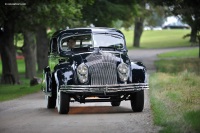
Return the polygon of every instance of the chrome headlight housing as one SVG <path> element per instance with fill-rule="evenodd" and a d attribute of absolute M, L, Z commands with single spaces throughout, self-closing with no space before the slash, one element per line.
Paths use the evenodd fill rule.
<path fill-rule="evenodd" d="M 77 72 L 78 78 L 81 83 L 84 83 L 88 81 L 88 67 L 83 63 L 81 64 L 77 67 Z"/>
<path fill-rule="evenodd" d="M 125 82 L 128 80 L 129 74 L 129 70 L 130 72 L 128 65 L 124 63 L 120 63 L 118 66 L 118 71 L 119 77 L 121 81 Z"/>

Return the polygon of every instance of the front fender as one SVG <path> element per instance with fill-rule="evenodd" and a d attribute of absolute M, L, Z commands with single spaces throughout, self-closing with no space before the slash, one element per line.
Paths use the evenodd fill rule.
<path fill-rule="evenodd" d="M 147 76 L 146 67 L 140 62 L 131 62 L 131 70 L 132 74 L 131 72 L 132 76 L 132 83 L 147 83 Z"/>
<path fill-rule="evenodd" d="M 55 67 L 55 72 L 54 74 L 56 83 L 58 87 L 62 85 L 72 85 L 74 81 L 73 82 L 74 71 L 71 66 L 72 65 L 66 64 L 60 64 L 60 65 Z"/>
<path fill-rule="evenodd" d="M 50 94 L 51 95 L 52 90 L 52 86 L 51 73 L 50 68 L 48 65 L 45 69 L 44 67 L 43 73 L 43 77 L 42 86 L 43 90 L 46 94 Z"/>

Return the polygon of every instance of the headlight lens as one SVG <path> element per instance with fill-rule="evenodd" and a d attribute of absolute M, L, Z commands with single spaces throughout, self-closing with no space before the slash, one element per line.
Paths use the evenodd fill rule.
<path fill-rule="evenodd" d="M 88 80 L 88 70 L 87 66 L 83 63 L 81 64 L 77 67 L 77 74 L 80 82 L 83 83 L 87 82 Z"/>
<path fill-rule="evenodd" d="M 127 64 L 123 63 L 122 63 L 118 65 L 118 73 L 121 81 L 126 82 L 128 80 L 129 74 L 129 68 Z"/>
<path fill-rule="evenodd" d="M 120 73 L 126 74 L 128 71 L 128 67 L 125 63 L 121 63 L 120 65 L 119 63 L 118 69 Z"/>
<path fill-rule="evenodd" d="M 88 69 L 86 65 L 82 63 L 82 64 L 79 65 L 77 69 L 79 74 L 84 75 L 86 75 L 88 71 Z"/>

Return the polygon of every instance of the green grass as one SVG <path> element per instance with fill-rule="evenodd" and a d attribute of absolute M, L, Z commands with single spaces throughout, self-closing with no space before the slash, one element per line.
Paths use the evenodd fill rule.
<path fill-rule="evenodd" d="M 143 33 L 141 39 L 141 48 L 160 48 L 175 47 L 179 47 L 190 46 L 189 39 L 190 38 L 183 39 L 183 36 L 191 32 L 189 31 L 191 30 L 163 30 L 159 31 L 143 31 Z M 129 30 L 130 31 L 124 30 L 121 31 L 124 33 L 126 40 L 128 49 L 132 49 L 133 39 L 133 31 Z"/>
<path fill-rule="evenodd" d="M 200 82 L 200 77 L 193 73 L 190 73 L 186 71 L 184 71 L 175 76 L 175 75 L 167 73 L 156 73 L 150 77 L 150 97 L 151 107 L 153 111 L 154 120 L 155 124 L 160 126 L 164 128 L 159 132 L 163 133 L 167 133 L 171 132 L 175 133 L 190 132 L 200 132 L 199 128 L 200 126 L 200 98 L 199 100 L 200 94 L 200 88 L 199 90 Z"/>
<path fill-rule="evenodd" d="M 172 73 L 176 74 L 180 72 L 185 71 L 192 72 L 197 74 L 200 75 L 200 59 L 198 58 L 192 58 L 182 59 L 178 58 L 176 59 L 171 59 L 173 60 L 165 59 L 159 60 L 155 62 L 156 68 L 157 66 L 157 71 L 159 72 Z"/>
<path fill-rule="evenodd" d="M 196 111 L 192 111 L 188 112 L 184 115 L 185 120 L 191 125 L 194 130 L 195 128 L 195 130 L 200 132 L 200 124 L 199 123 L 200 119 L 199 121 L 200 117 L 200 110 Z"/>
<path fill-rule="evenodd" d="M 24 77 L 25 71 L 25 66 L 24 61 L 23 59 L 19 59 L 18 61 L 17 59 L 18 71 L 19 73 L 21 78 L 20 79 L 21 84 L 17 85 L 1 85 L 0 83 L 0 102 L 10 100 L 21 97 L 22 96 L 33 93 L 38 92 L 40 89 L 41 91 L 41 85 L 32 86 L 28 85 L 30 84 L 30 80 L 29 79 L 25 79 Z M 0 77 L 2 74 L 2 64 L 0 59 Z M 41 74 L 38 74 L 39 77 L 41 77 Z"/>
<path fill-rule="evenodd" d="M 199 50 L 198 48 L 194 48 L 194 49 L 181 50 L 177 51 L 169 52 L 157 55 L 162 59 L 155 61 L 155 64 L 158 69 L 157 70 L 158 72 L 171 73 L 177 74 L 178 73 L 184 71 L 192 72 L 198 74 L 196 75 L 200 75 L 200 59 L 196 57 L 198 57 Z"/>
<path fill-rule="evenodd" d="M 18 70 L 19 73 L 21 74 L 25 73 L 25 64 L 24 59 L 19 59 L 21 60 L 17 60 Z"/>
<path fill-rule="evenodd" d="M 0 85 L 0 102 L 14 99 L 18 98 L 22 96 L 26 96 L 25 95 L 34 93 L 39 91 L 40 89 L 41 91 L 41 86 L 39 85 L 33 86 L 29 86 L 29 83 L 23 83 L 19 85 Z M 24 81 L 23 79 L 24 82 L 28 82 L 28 80 Z"/>
<path fill-rule="evenodd" d="M 165 57 L 168 58 L 177 58 L 175 59 L 163 59 L 156 61 L 156 65 L 158 72 L 150 76 L 150 97 L 151 107 L 153 112 L 154 120 L 155 124 L 163 127 L 160 132 L 163 133 L 169 133 L 174 132 L 172 133 L 193 132 L 200 132 L 200 91 L 199 87 L 200 85 L 200 59 L 196 58 L 187 58 L 193 56 L 193 52 L 190 51 L 192 50 L 188 50 L 183 52 L 179 51 L 180 52 L 170 52 L 165 54 L 158 55 L 163 58 Z M 187 57 L 185 52 L 188 52 Z"/>
<path fill-rule="evenodd" d="M 184 50 L 169 52 L 161 54 L 158 55 L 159 58 L 197 58 L 199 55 L 199 48 L 192 48 L 194 49 Z"/>

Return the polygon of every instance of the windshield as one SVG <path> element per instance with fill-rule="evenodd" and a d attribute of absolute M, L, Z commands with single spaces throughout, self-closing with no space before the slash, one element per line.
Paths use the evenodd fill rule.
<path fill-rule="evenodd" d="M 123 49 L 125 44 L 124 40 L 121 36 L 113 34 L 81 34 L 83 35 L 78 35 L 66 36 L 61 39 L 61 49 L 65 51 L 68 51 L 74 48 L 81 48 L 88 47 L 92 48 L 97 47 L 109 47 L 119 49 Z"/>
<path fill-rule="evenodd" d="M 122 49 L 123 48 L 125 44 L 124 40 L 121 36 L 112 34 L 94 34 L 93 37 L 94 43 L 94 47 L 109 47 L 118 48 Z"/>
<path fill-rule="evenodd" d="M 93 47 L 93 43 L 91 38 L 91 34 L 86 34 L 82 35 L 76 35 L 63 37 L 61 40 L 61 46 L 62 50 L 67 51 L 68 51 L 74 48 L 90 47 Z"/>

